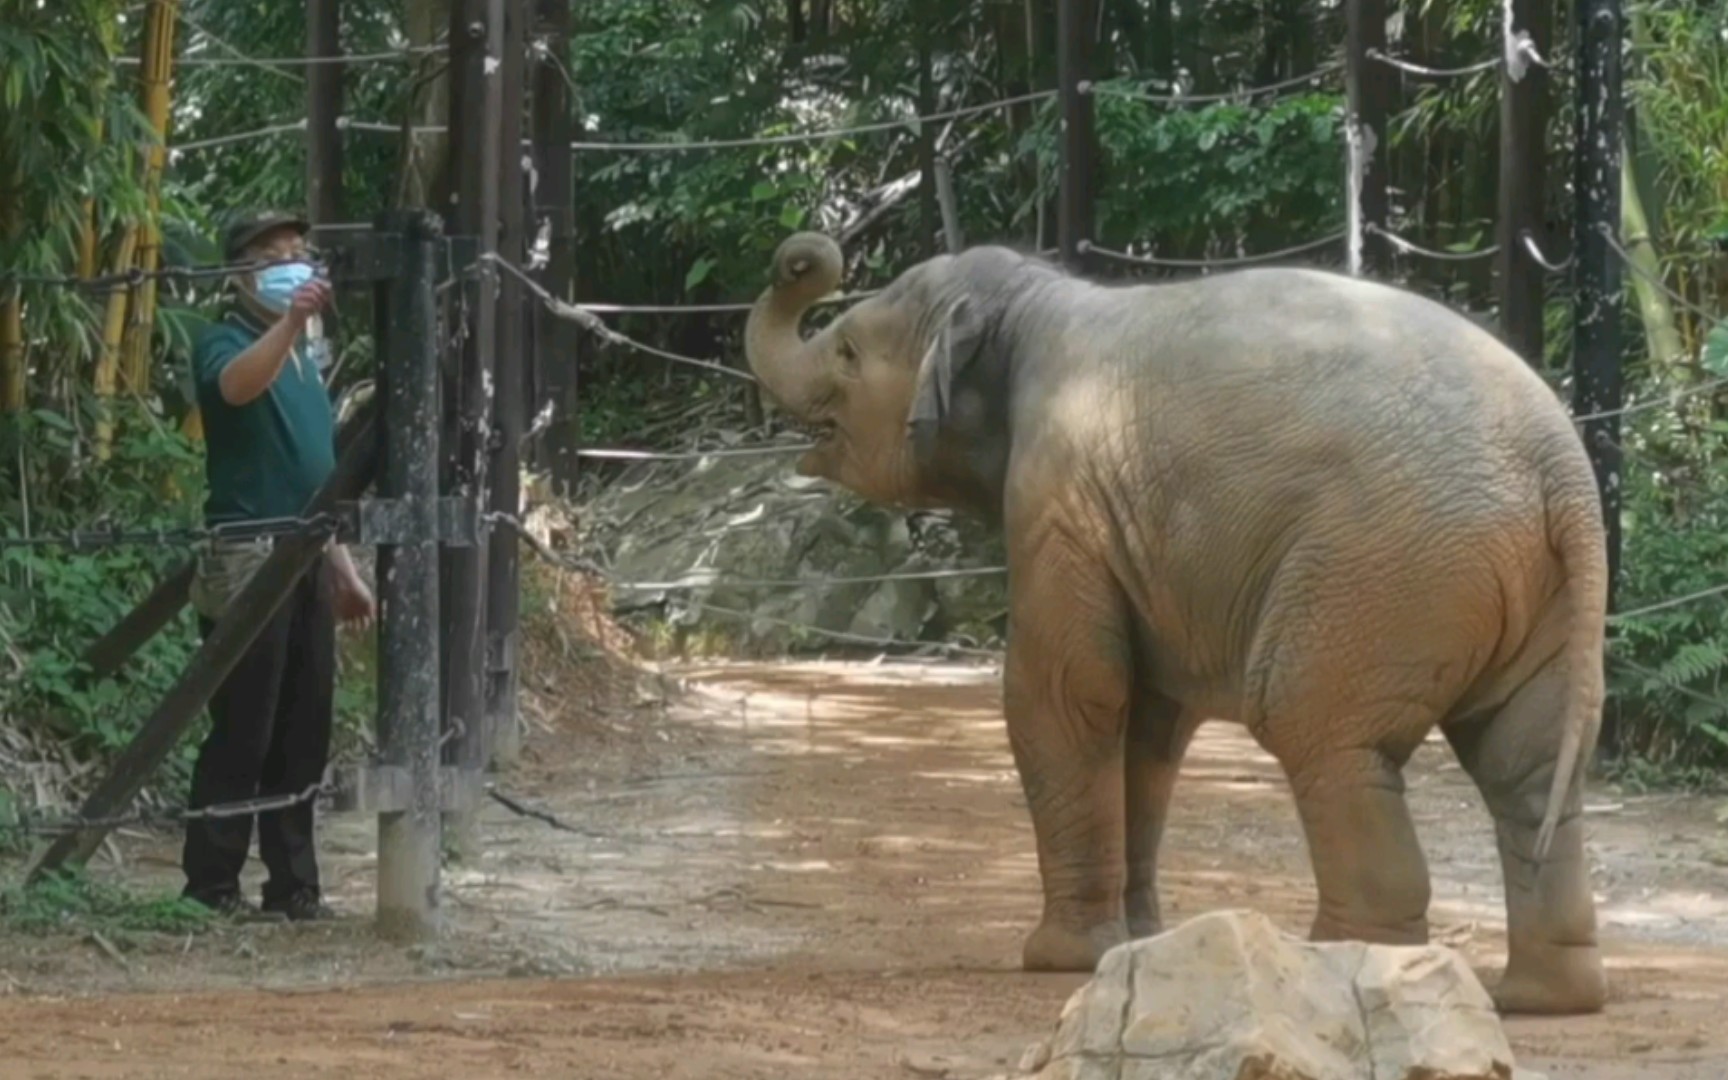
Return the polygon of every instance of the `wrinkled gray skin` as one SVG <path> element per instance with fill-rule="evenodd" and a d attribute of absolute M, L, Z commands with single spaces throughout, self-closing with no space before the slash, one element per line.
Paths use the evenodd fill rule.
<path fill-rule="evenodd" d="M 1286 771 L 1308 843 L 1319 895 L 1313 938 L 1411 944 L 1426 941 L 1430 879 L 1402 792 L 1401 766 L 1438 724 L 1494 815 L 1507 893 L 1509 963 L 1494 996 L 1504 1011 L 1588 1012 L 1607 995 L 1582 840 L 1580 766 L 1595 740 L 1601 702 L 1606 551 L 1592 472 L 1567 413 L 1535 373 L 1484 330 L 1443 306 L 1391 287 L 1319 271 L 1268 268 L 1153 286 L 1098 286 L 1006 249 L 986 247 L 921 263 L 805 341 L 801 316 L 841 281 L 842 255 L 829 239 L 804 233 L 786 240 L 747 327 L 747 358 L 773 399 L 823 436 L 798 467 L 886 505 L 955 507 L 982 515 L 1002 528 L 1010 560 L 1010 624 L 1004 688 L 1008 733 L 1033 820 L 1044 892 L 1043 919 L 1023 945 L 1028 970 L 1090 970 L 1107 947 L 1161 928 L 1154 865 L 1172 788 L 1193 729 L 1206 717 L 1242 723 Z"/>

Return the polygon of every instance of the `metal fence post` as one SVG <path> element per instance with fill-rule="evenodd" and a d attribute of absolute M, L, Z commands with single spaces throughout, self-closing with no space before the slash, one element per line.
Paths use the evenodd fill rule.
<path fill-rule="evenodd" d="M 1095 0 L 1057 0 L 1057 31 L 1061 161 L 1058 212 L 1058 244 L 1061 259 L 1072 271 L 1083 272 L 1090 263 L 1081 245 L 1095 241 L 1095 162 L 1096 150 L 1094 100 L 1091 83 L 1095 32 Z"/>
<path fill-rule="evenodd" d="M 1585 416 L 1618 410 L 1622 405 L 1621 354 L 1622 273 L 1610 238 L 1618 232 L 1621 207 L 1620 158 L 1624 115 L 1621 82 L 1622 22 L 1620 0 L 1577 0 L 1576 152 L 1574 229 L 1575 281 L 1573 324 L 1574 415 Z M 1607 532 L 1610 612 L 1615 609 L 1616 585 L 1621 560 L 1620 427 L 1618 414 L 1583 421 L 1582 436 L 1596 474 Z M 1619 752 L 1619 734 L 1612 710 L 1604 715 L 1598 744 L 1607 756 Z"/>
<path fill-rule="evenodd" d="M 1349 240 L 1351 274 L 1383 276 L 1392 270 L 1392 246 L 1385 232 L 1389 227 L 1387 116 L 1393 95 L 1393 72 L 1390 66 L 1369 53 L 1386 54 L 1387 0 L 1346 0 L 1346 137 L 1349 148 L 1346 186 L 1350 203 L 1347 210 L 1352 222 Z"/>
<path fill-rule="evenodd" d="M 384 444 L 379 486 L 381 498 L 399 501 L 400 519 L 409 531 L 403 542 L 378 545 L 380 628 L 378 679 L 378 745 L 384 765 L 405 771 L 410 786 L 406 805 L 378 813 L 377 927 L 382 935 L 398 939 L 421 937 L 437 928 L 441 845 L 440 706 L 439 480 L 438 363 L 435 293 L 439 221 L 427 211 L 400 211 L 380 216 L 379 232 L 399 235 L 400 264 L 380 316 L 380 390 Z"/>
<path fill-rule="evenodd" d="M 1498 245 L 1498 288 L 1502 333 L 1510 345 L 1539 370 L 1545 361 L 1544 308 L 1546 273 L 1532 256 L 1521 237 L 1527 232 L 1542 250 L 1550 250 L 1545 229 L 1547 184 L 1545 137 L 1548 113 L 1548 73 L 1544 64 L 1532 63 L 1518 45 L 1507 40 L 1500 82 L 1501 108 Z M 1527 34 L 1538 53 L 1546 59 L 1553 36 L 1551 6 L 1544 0 L 1512 0 L 1512 30 Z"/>

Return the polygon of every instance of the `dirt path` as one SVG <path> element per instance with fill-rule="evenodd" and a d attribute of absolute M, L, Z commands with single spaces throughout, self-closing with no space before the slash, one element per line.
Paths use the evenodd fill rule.
<path fill-rule="evenodd" d="M 120 943 L 120 959 L 81 939 L 0 941 L 0 1078 L 117 1078 L 518 1076 L 638 1078 L 979 1078 L 1007 1071 L 1052 1024 L 1079 976 L 1027 976 L 1016 969 L 1020 940 L 1038 914 L 1032 837 L 1002 731 L 995 673 L 948 665 L 717 666 L 687 672 L 702 689 L 700 707 L 669 710 L 650 700 L 601 734 L 544 733 L 509 785 L 585 831 L 559 832 L 492 807 L 484 818 L 485 857 L 446 870 L 448 934 L 407 950 L 371 938 L 372 826 L 362 818 L 331 821 L 324 846 L 333 899 L 351 918 L 329 927 L 235 926 L 184 940 L 145 935 Z M 1596 791 L 1588 801 L 1615 998 L 1605 1016 L 1507 1024 L 1521 1064 L 1569 1080 L 1714 1080 L 1728 1074 L 1728 848 L 1708 802 L 1678 798 L 1618 798 Z M 1312 887 L 1294 814 L 1278 770 L 1240 732 L 1220 724 L 1201 731 L 1180 783 L 1162 871 L 1169 921 L 1226 905 L 1254 906 L 1300 934 L 1312 913 Z M 1467 781 L 1438 744 L 1424 747 L 1410 771 L 1412 805 L 1436 880 L 1434 922 L 1490 978 L 1502 955 L 1499 874 L 1487 818 Z M 127 843 L 128 862 L 113 873 L 175 887 L 173 838 Z"/>

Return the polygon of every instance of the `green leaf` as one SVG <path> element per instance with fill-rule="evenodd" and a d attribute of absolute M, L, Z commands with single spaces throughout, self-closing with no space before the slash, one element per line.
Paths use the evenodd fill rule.
<path fill-rule="evenodd" d="M 1701 365 L 1714 375 L 1728 377 L 1728 319 L 1714 326 L 1704 340 L 1701 357 Z"/>
<path fill-rule="evenodd" d="M 710 273 L 717 264 L 717 260 L 710 256 L 702 256 L 693 263 L 685 277 L 684 286 L 687 291 L 693 289 L 708 277 Z"/>
<path fill-rule="evenodd" d="M 791 202 L 785 204 L 779 217 L 779 222 L 782 227 L 789 230 L 795 230 L 801 228 L 805 219 L 805 210 Z"/>

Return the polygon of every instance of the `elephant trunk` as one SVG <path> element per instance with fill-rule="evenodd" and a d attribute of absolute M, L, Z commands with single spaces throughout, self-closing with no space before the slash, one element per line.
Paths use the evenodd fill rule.
<path fill-rule="evenodd" d="M 824 235 L 800 232 L 782 243 L 775 254 L 772 283 L 750 310 L 745 331 L 745 351 L 749 366 L 773 400 L 798 419 L 809 419 L 815 404 L 824 395 L 831 376 L 826 362 L 809 347 L 800 334 L 801 319 L 811 306 L 840 285 L 844 263 L 838 244 Z"/>

